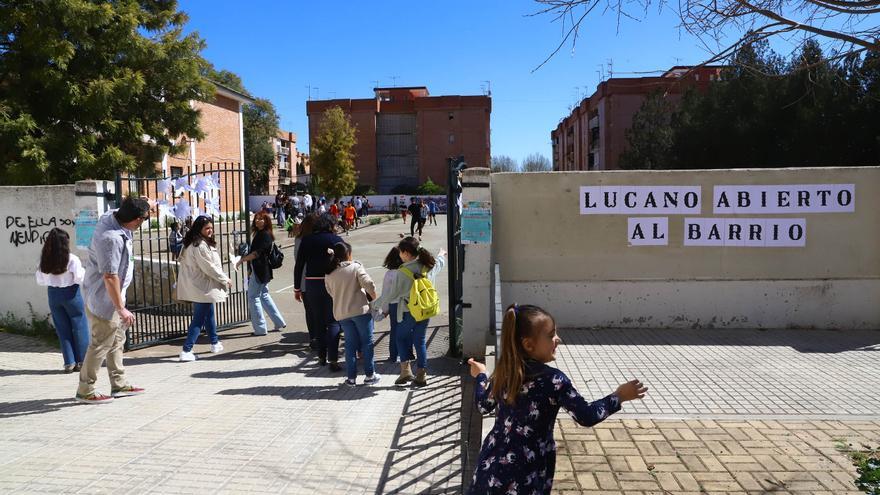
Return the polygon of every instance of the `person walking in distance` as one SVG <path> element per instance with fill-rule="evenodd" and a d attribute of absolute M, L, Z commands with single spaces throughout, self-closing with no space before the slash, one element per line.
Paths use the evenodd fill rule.
<path fill-rule="evenodd" d="M 492 377 L 487 377 L 485 365 L 472 359 L 468 361 L 471 375 L 476 379 L 474 398 L 480 412 L 487 415 L 498 408 L 495 424 L 484 440 L 470 488 L 467 493 L 471 495 L 522 493 L 550 494 L 554 477 L 556 448 L 553 431 L 559 409 L 564 408 L 578 424 L 592 427 L 619 410 L 623 402 L 643 398 L 648 389 L 638 380 L 632 380 L 619 386 L 615 392 L 592 403 L 586 401 L 563 372 L 546 364 L 555 360 L 555 351 L 560 342 L 553 317 L 538 306 L 514 304 L 507 308 L 503 318 L 501 354 Z"/>
<path fill-rule="evenodd" d="M 420 204 L 420 218 L 418 226 L 418 233 L 420 241 L 423 232 L 423 228 L 428 220 L 429 214 L 429 209 L 423 198 Z"/>
<path fill-rule="evenodd" d="M 383 289 L 383 294 L 371 304 L 374 309 L 381 309 L 384 305 L 398 301 L 396 314 L 389 317 L 397 319 L 397 351 L 401 361 L 401 372 L 394 385 L 404 386 L 412 380 L 416 386 L 427 386 L 427 351 L 426 332 L 430 319 L 416 321 L 408 309 L 408 301 L 415 277 L 426 277 L 433 284 L 437 275 L 445 264 L 445 251 L 441 250 L 436 258 L 413 237 L 406 237 L 399 242 L 398 246 L 400 258 L 403 262 L 393 283 L 387 292 Z M 414 377 L 409 363 L 414 359 L 413 347 L 415 347 L 417 372 Z"/>
<path fill-rule="evenodd" d="M 434 199 L 430 199 L 428 204 L 429 212 L 429 219 L 432 224 L 436 226 L 437 224 L 436 215 L 439 209 L 437 204 Z"/>
<path fill-rule="evenodd" d="M 411 220 L 410 223 L 410 236 L 415 238 L 416 234 L 416 230 L 421 222 L 421 205 L 417 201 L 416 197 L 411 198 L 411 203 L 407 209 L 410 215 Z"/>
<path fill-rule="evenodd" d="M 80 373 L 76 399 L 80 402 L 91 404 L 101 404 L 109 402 L 118 397 L 142 394 L 145 390 L 128 383 L 123 365 L 123 349 L 127 329 L 135 322 L 135 317 L 125 306 L 125 294 L 132 279 L 134 264 L 134 256 L 132 248 L 132 231 L 139 229 L 142 223 L 149 219 L 150 205 L 145 199 L 129 197 L 125 199 L 117 210 L 110 211 L 101 216 L 95 228 L 89 248 L 83 284 L 86 314 L 91 328 L 90 343 L 86 353 Z M 98 373 L 105 359 L 111 385 L 111 395 L 107 396 L 96 392 L 95 385 Z"/>
<path fill-rule="evenodd" d="M 211 353 L 217 353 L 223 351 L 223 345 L 218 338 L 214 304 L 225 301 L 227 297 L 227 291 L 231 286 L 231 278 L 224 272 L 214 237 L 214 230 L 212 218 L 205 216 L 198 216 L 183 242 L 184 248 L 180 256 L 180 274 L 177 282 L 178 300 L 193 302 L 193 317 L 188 329 L 188 335 L 179 357 L 179 361 L 195 361 L 196 355 L 191 351 L 203 327 L 205 328 L 211 343 Z"/>
<path fill-rule="evenodd" d="M 89 330 L 80 289 L 85 274 L 85 270 L 80 259 L 70 251 L 69 234 L 60 228 L 53 228 L 46 237 L 41 253 L 39 268 L 35 274 L 37 285 L 47 286 L 49 307 L 56 333 L 58 337 L 63 359 L 63 369 L 66 374 L 81 370 L 87 348 L 89 344 Z"/>
<path fill-rule="evenodd" d="M 269 266 L 268 255 L 274 243 L 272 220 L 267 214 L 260 212 L 255 215 L 252 225 L 253 236 L 248 254 L 240 259 L 236 265 L 236 269 L 243 263 L 248 263 L 249 273 L 247 295 L 253 332 L 254 336 L 265 336 L 268 332 L 266 320 L 263 314 L 264 309 L 274 324 L 274 331 L 281 331 L 287 326 L 268 290 L 268 284 L 273 278 L 273 269 Z"/>
<path fill-rule="evenodd" d="M 351 246 L 347 243 L 341 242 L 334 245 L 328 252 L 330 259 L 327 273 L 325 277 L 325 287 L 333 302 L 333 315 L 342 328 L 345 336 L 345 356 L 347 377 L 343 385 L 355 386 L 357 374 L 357 355 L 362 356 L 364 364 L 365 385 L 373 385 L 379 382 L 381 376 L 375 372 L 373 338 L 374 324 L 370 308 L 369 301 L 376 298 L 375 284 L 360 262 L 352 260 Z"/>
<path fill-rule="evenodd" d="M 326 290 L 325 278 L 329 265 L 328 249 L 332 250 L 333 246 L 343 241 L 335 232 L 335 217 L 329 214 L 318 216 L 314 222 L 312 234 L 302 239 L 296 259 L 294 274 L 295 299 L 299 302 L 305 302 L 305 309 L 310 312 L 315 331 L 315 336 L 318 342 L 318 358 L 321 366 L 326 365 L 329 359 L 331 372 L 341 371 L 338 361 L 339 352 L 340 327 L 333 313 L 333 300 Z"/>

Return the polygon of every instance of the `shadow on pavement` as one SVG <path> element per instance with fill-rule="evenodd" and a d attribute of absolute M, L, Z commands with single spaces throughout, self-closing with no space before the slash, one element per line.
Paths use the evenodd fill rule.
<path fill-rule="evenodd" d="M 58 399 L 43 399 L 14 402 L 8 402 L 0 403 L 0 419 L 7 418 L 52 412 L 60 410 L 66 407 L 74 406 L 79 404 L 71 397 Z"/>
<path fill-rule="evenodd" d="M 308 400 L 313 399 L 336 400 L 357 400 L 377 395 L 377 387 L 358 386 L 354 387 L 347 387 L 341 385 L 307 386 L 262 386 L 237 389 L 228 389 L 217 392 L 218 395 L 234 395 L 277 396 L 289 400 Z"/>
<path fill-rule="evenodd" d="M 448 326 L 430 328 L 429 341 L 429 372 L 428 387 L 405 389 L 408 395 L 391 444 L 375 494 L 446 493 L 462 493 L 472 473 L 472 464 L 479 450 L 480 438 L 480 420 L 472 404 L 472 380 L 459 360 L 442 356 L 448 343 Z"/>

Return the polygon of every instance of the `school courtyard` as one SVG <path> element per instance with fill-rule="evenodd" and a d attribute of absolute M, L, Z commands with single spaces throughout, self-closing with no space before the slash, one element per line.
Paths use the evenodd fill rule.
<path fill-rule="evenodd" d="M 0 332 L 0 493 L 214 493 L 373 494 L 462 493 L 472 473 L 482 423 L 470 404 L 471 378 L 459 360 L 443 357 L 448 347 L 448 315 L 433 319 L 429 331 L 430 374 L 427 388 L 394 388 L 397 365 L 381 363 L 382 382 L 374 387 L 341 387 L 342 375 L 320 367 L 308 348 L 302 307 L 292 299 L 292 254 L 287 259 L 270 287 L 289 325 L 286 331 L 253 338 L 248 325 L 220 333 L 227 351 L 212 356 L 203 337 L 194 349 L 201 359 L 192 363 L 177 363 L 181 341 L 126 353 L 127 376 L 148 393 L 93 407 L 73 402 L 77 376 L 62 374 L 59 350 L 23 337 Z M 623 411 L 593 429 L 579 427 L 565 414 L 560 414 L 556 432 L 558 448 L 555 494 L 860 494 L 852 482 L 857 475 L 847 452 L 880 447 L 880 331 L 764 330 L 562 330 L 556 365 L 568 374 L 583 396 L 597 398 L 613 391 L 617 384 L 638 376 L 651 389 L 644 401 L 625 403 Z M 382 277 L 381 261 L 405 226 L 398 220 L 352 232 L 354 255 L 378 282 Z M 426 227 L 424 245 L 433 252 L 446 246 L 446 229 L 441 215 L 439 227 Z M 387 321 L 377 325 L 377 361 L 387 357 Z M 107 376 L 99 376 L 99 391 L 108 392 Z M 445 297 L 445 272 L 437 286 Z"/>

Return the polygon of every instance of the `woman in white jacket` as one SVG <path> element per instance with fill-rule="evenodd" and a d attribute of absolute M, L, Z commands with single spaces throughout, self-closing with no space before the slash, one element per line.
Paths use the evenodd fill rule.
<path fill-rule="evenodd" d="M 177 286 L 177 296 L 179 300 L 193 302 L 193 318 L 188 330 L 188 335 L 179 357 L 180 361 L 194 361 L 196 357 L 192 350 L 202 328 L 206 328 L 211 344 L 211 353 L 218 353 L 224 349 L 217 336 L 214 303 L 223 302 L 227 297 L 227 290 L 231 285 L 231 279 L 223 270 L 221 261 L 214 238 L 213 222 L 210 217 L 198 216 L 183 240 L 183 250 L 178 259 L 180 265 Z"/>

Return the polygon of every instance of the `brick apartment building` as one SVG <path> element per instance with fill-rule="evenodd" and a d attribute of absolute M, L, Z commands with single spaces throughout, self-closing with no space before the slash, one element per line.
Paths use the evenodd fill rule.
<path fill-rule="evenodd" d="M 672 102 L 677 103 L 686 89 L 693 87 L 704 91 L 712 81 L 718 80 L 723 66 L 706 66 L 698 68 L 687 74 L 694 68 L 689 66 L 674 66 L 659 77 L 611 78 L 598 84 L 595 94 L 582 100 L 570 115 L 561 120 L 556 129 L 551 132 L 553 171 L 580 170 L 607 170 L 618 169 L 619 156 L 627 147 L 625 132 L 631 125 L 633 117 L 649 94 L 657 90 L 664 90 Z"/>
<path fill-rule="evenodd" d="M 338 105 L 350 118 L 356 127 L 355 168 L 359 174 L 358 183 L 372 186 L 381 194 L 393 193 L 396 186 L 416 186 L 431 178 L 436 184 L 445 185 L 447 174 L 447 158 L 463 155 L 470 166 L 488 167 L 490 156 L 490 130 L 491 96 L 430 96 L 426 87 L 411 87 L 374 88 L 374 97 L 366 99 L 341 99 L 308 101 L 306 106 L 309 123 L 310 142 L 314 142 L 325 110 Z"/>
<path fill-rule="evenodd" d="M 293 191 L 295 186 L 304 186 L 310 182 L 310 176 L 308 154 L 297 151 L 297 134 L 289 131 L 278 130 L 276 136 L 270 140 L 275 154 L 275 161 L 269 171 L 268 188 L 267 194 L 274 195 L 281 189 L 289 193 Z"/>
<path fill-rule="evenodd" d="M 207 170 L 229 169 L 242 170 L 244 161 L 242 109 L 242 105 L 253 103 L 253 98 L 215 83 L 215 96 L 211 102 L 191 101 L 191 105 L 201 112 L 200 125 L 206 136 L 200 141 L 183 136 L 179 138 L 179 143 L 185 143 L 185 148 L 181 153 L 174 155 L 166 155 L 162 161 L 156 165 L 158 176 L 174 177 Z M 240 210 L 242 201 L 240 174 L 220 174 L 221 185 L 220 208 L 223 212 Z M 155 199 L 159 197 L 155 184 L 138 183 L 139 193 Z M 192 206 L 198 206 L 204 212 L 204 201 L 200 199 Z M 197 201 L 194 195 L 190 200 Z"/>

